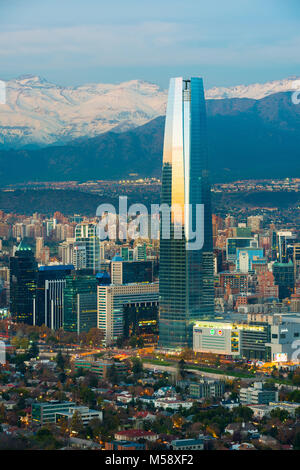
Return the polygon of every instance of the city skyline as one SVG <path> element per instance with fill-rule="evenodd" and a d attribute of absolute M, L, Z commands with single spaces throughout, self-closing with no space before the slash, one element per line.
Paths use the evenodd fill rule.
<path fill-rule="evenodd" d="M 87 0 L 0 0 L 0 450 L 18 451 L 39 450 L 53 451 L 92 450 L 99 464 L 138 468 L 144 465 L 202 464 L 203 451 L 251 450 L 269 450 L 300 450 L 300 63 L 300 0 L 213 0 L 115 1 Z M 230 451 L 213 454 L 214 458 L 226 456 L 232 460 Z"/>

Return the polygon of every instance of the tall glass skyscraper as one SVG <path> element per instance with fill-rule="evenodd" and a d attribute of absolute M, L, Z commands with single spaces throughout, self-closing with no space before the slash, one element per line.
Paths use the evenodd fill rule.
<path fill-rule="evenodd" d="M 160 248 L 160 293 L 159 344 L 161 348 L 180 348 L 192 345 L 192 325 L 197 320 L 213 318 L 214 314 L 213 253 L 210 186 L 208 172 L 208 156 L 205 100 L 202 79 L 197 77 L 186 80 L 180 78 L 171 78 L 169 90 L 165 128 L 163 160 L 161 204 L 176 205 L 182 209 L 182 238 L 178 237 L 177 219 L 176 211 L 172 212 L 169 223 L 170 235 L 169 239 L 163 236 L 161 223 Z M 201 222 L 204 238 L 202 247 L 195 249 L 189 249 L 188 237 L 189 229 L 196 230 L 196 204 L 203 204 L 204 212 Z M 189 204 L 193 211 L 184 213 L 184 204 Z"/>
<path fill-rule="evenodd" d="M 74 265 L 53 265 L 49 266 L 39 266 L 37 274 L 37 284 L 35 300 L 35 325 L 44 325 L 54 330 L 61 328 L 63 325 L 63 304 L 64 290 L 66 282 L 66 276 L 71 274 L 74 269 Z"/>
<path fill-rule="evenodd" d="M 34 298 L 36 290 L 37 272 L 37 264 L 31 247 L 22 240 L 17 249 L 14 256 L 10 258 L 10 311 L 14 321 L 33 325 L 34 307 Z"/>
<path fill-rule="evenodd" d="M 76 242 L 80 242 L 85 243 L 86 250 L 85 251 L 85 260 L 86 268 L 92 270 L 95 274 L 100 268 L 100 264 L 101 260 L 104 256 L 101 250 L 101 246 L 103 250 L 103 248 L 97 235 L 97 228 L 96 224 L 83 222 L 75 226 L 75 238 Z"/>
<path fill-rule="evenodd" d="M 65 285 L 63 295 L 63 329 L 66 331 L 77 332 L 78 335 L 82 332 L 87 332 L 92 328 L 97 328 L 97 281 L 95 276 L 76 271 L 72 274 L 66 276 L 65 281 Z"/>

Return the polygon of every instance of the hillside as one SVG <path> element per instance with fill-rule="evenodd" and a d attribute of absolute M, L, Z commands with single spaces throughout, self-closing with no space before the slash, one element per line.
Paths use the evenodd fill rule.
<path fill-rule="evenodd" d="M 6 82 L 6 104 L 0 105 L 0 146 L 4 148 L 34 148 L 49 145 L 63 145 L 75 139 L 83 137 L 87 138 L 94 137 L 109 131 L 122 132 L 138 127 L 165 113 L 167 96 L 167 91 L 154 84 L 139 80 L 133 80 L 119 84 L 99 83 L 90 83 L 75 87 L 58 85 L 38 76 L 24 75 Z M 295 78 L 288 78 L 283 80 L 230 87 L 215 87 L 205 91 L 206 99 L 248 98 L 255 99 L 261 99 L 272 94 L 293 90 L 295 86 Z"/>
<path fill-rule="evenodd" d="M 292 104 L 291 93 L 275 93 L 259 100 L 243 98 L 208 100 L 207 105 L 209 138 L 212 181 L 228 181 L 236 179 L 258 178 L 295 177 L 300 176 L 300 106 Z M 162 159 L 164 117 L 161 116 L 144 125 L 122 133 L 108 132 L 93 138 L 80 138 L 62 146 L 52 146 L 36 149 L 0 150 L 0 185 L 31 180 L 74 180 L 122 178 L 134 173 L 143 176 L 160 176 Z"/>

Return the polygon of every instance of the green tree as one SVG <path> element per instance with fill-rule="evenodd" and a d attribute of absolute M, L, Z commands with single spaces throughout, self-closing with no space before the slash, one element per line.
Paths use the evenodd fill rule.
<path fill-rule="evenodd" d="M 116 344 L 118 348 L 122 348 L 124 344 L 125 340 L 125 338 L 121 336 L 117 338 L 116 343 Z"/>
<path fill-rule="evenodd" d="M 114 364 L 112 364 L 112 366 L 108 368 L 107 377 L 109 381 L 110 382 L 114 385 L 118 383 L 118 377 L 117 370 Z"/>
<path fill-rule="evenodd" d="M 238 421 L 249 422 L 251 419 L 253 415 L 253 411 L 248 407 L 244 406 L 240 406 L 235 408 L 234 408 L 232 413 L 235 420 Z"/>
<path fill-rule="evenodd" d="M 177 367 L 179 377 L 183 380 L 186 376 L 186 363 L 183 358 L 178 362 Z"/>
<path fill-rule="evenodd" d="M 287 410 L 285 410 L 278 408 L 274 408 L 276 409 L 271 410 L 270 414 L 271 418 L 278 418 L 282 422 L 289 418 L 289 414 Z"/>
<path fill-rule="evenodd" d="M 5 408 L 3 404 L 1 404 L 0 407 L 0 423 L 4 423 L 5 421 L 6 416 L 6 412 Z"/>
<path fill-rule="evenodd" d="M 300 375 L 298 372 L 297 374 L 293 374 L 292 381 L 293 384 L 298 386 L 299 384 L 300 386 Z"/>
<path fill-rule="evenodd" d="M 288 394 L 288 401 L 299 403 L 300 403 L 300 390 L 294 390 Z"/>
<path fill-rule="evenodd" d="M 217 356 L 215 362 L 215 366 L 218 367 L 220 366 L 221 362 L 220 363 L 220 358 L 221 357 Z"/>
<path fill-rule="evenodd" d="M 91 434 L 93 438 L 99 438 L 101 434 L 102 426 L 101 421 L 97 418 L 93 418 L 89 423 L 89 431 Z"/>
<path fill-rule="evenodd" d="M 293 446 L 294 450 L 300 450 L 300 432 L 297 432 L 295 435 L 294 441 L 293 442 Z"/>
<path fill-rule="evenodd" d="M 299 419 L 300 417 L 300 407 L 298 407 L 297 409 L 296 407 L 295 413 L 295 417 Z"/>
<path fill-rule="evenodd" d="M 158 416 L 153 422 L 151 429 L 152 430 L 160 434 L 163 433 L 168 434 L 172 434 L 173 430 L 173 423 L 171 418 L 170 417 L 162 416 Z"/>
<path fill-rule="evenodd" d="M 52 335 L 48 337 L 46 341 L 47 344 L 50 344 L 54 346 L 58 344 L 59 342 L 57 338 L 53 335 Z"/>
<path fill-rule="evenodd" d="M 61 351 L 59 351 L 56 357 L 56 359 L 57 367 L 62 371 L 64 371 L 65 365 L 65 360 L 63 356 Z"/>
<path fill-rule="evenodd" d="M 120 425 L 120 420 L 116 413 L 112 410 L 108 408 L 104 410 L 103 422 L 102 425 L 101 433 L 104 438 L 107 439 L 111 438 L 113 435 L 118 429 Z"/>
<path fill-rule="evenodd" d="M 59 443 L 53 435 L 51 431 L 49 429 L 45 428 L 41 428 L 41 429 L 37 431 L 36 435 L 34 437 L 34 441 L 39 449 L 49 450 L 53 450 L 59 448 L 60 444 Z"/>
<path fill-rule="evenodd" d="M 86 337 L 87 344 L 93 347 L 101 346 L 104 338 L 102 330 L 101 330 L 97 328 L 91 328 L 87 334 Z"/>
<path fill-rule="evenodd" d="M 91 388 L 96 388 L 98 385 L 98 380 L 97 376 L 93 373 L 88 372 L 84 380 L 84 383 L 88 385 Z"/>
<path fill-rule="evenodd" d="M 86 386 L 82 386 L 80 389 L 79 396 L 83 403 L 91 407 L 95 406 L 96 404 L 96 396 L 94 392 L 88 387 Z"/>
<path fill-rule="evenodd" d="M 138 358 L 133 358 L 132 361 L 132 371 L 135 377 L 141 376 L 141 375 L 143 372 L 143 365 L 142 361 Z"/>
<path fill-rule="evenodd" d="M 70 430 L 77 434 L 81 434 L 84 430 L 84 427 L 81 415 L 78 411 L 75 411 L 70 421 Z"/>
<path fill-rule="evenodd" d="M 132 346 L 130 347 L 135 348 L 137 345 L 137 338 L 136 336 L 132 336 L 129 341 L 129 346 Z"/>
<path fill-rule="evenodd" d="M 66 376 L 65 371 L 64 373 L 63 371 L 59 373 L 58 378 L 61 383 L 65 383 L 65 382 L 67 378 L 67 374 Z"/>
<path fill-rule="evenodd" d="M 17 405 L 17 409 L 20 410 L 24 410 L 26 408 L 26 404 L 24 396 L 20 396 L 20 398 L 18 400 Z"/>
<path fill-rule="evenodd" d="M 30 344 L 28 352 L 31 358 L 35 358 L 39 356 L 39 350 L 38 346 L 36 342 L 32 341 Z"/>
<path fill-rule="evenodd" d="M 271 380 L 269 379 L 265 381 L 264 385 L 264 389 L 269 390 L 276 390 L 276 386 L 274 382 Z"/>

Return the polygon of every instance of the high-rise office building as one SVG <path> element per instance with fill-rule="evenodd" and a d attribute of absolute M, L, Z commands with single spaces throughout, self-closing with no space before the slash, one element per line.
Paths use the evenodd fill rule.
<path fill-rule="evenodd" d="M 60 244 L 59 249 L 59 254 L 64 265 L 65 264 L 73 264 L 75 269 L 78 270 L 87 269 L 87 243 L 84 241 L 77 241 L 73 238 L 68 238 Z"/>
<path fill-rule="evenodd" d="M 97 327 L 97 281 L 95 276 L 77 272 L 66 276 L 66 283 L 64 289 L 64 309 L 63 326 L 64 330 L 78 333 L 87 332 L 92 328 Z"/>
<path fill-rule="evenodd" d="M 290 231 L 278 231 L 277 234 L 278 259 L 279 263 L 288 263 L 289 259 L 292 259 L 293 247 L 295 243 L 296 237 L 296 235 Z"/>
<path fill-rule="evenodd" d="M 285 263 L 275 262 L 273 265 L 273 273 L 275 280 L 275 284 L 279 286 L 279 299 L 281 300 L 285 298 L 290 297 L 293 292 L 295 282 L 294 275 L 294 264 L 290 261 L 289 263 Z"/>
<path fill-rule="evenodd" d="M 86 269 L 87 267 L 87 247 L 85 242 L 81 242 L 79 241 L 74 243 L 73 248 L 73 254 L 72 252 L 73 258 L 73 264 L 76 270 Z"/>
<path fill-rule="evenodd" d="M 237 250 L 240 249 L 254 248 L 258 248 L 258 241 L 254 238 L 250 237 L 246 237 L 242 236 L 244 237 L 237 237 L 227 238 L 226 241 L 226 258 L 228 261 L 233 263 L 236 262 L 237 254 Z"/>
<path fill-rule="evenodd" d="M 34 302 L 35 307 L 34 312 L 34 324 L 39 325 L 45 324 L 48 327 L 54 330 L 61 328 L 63 325 L 63 301 L 64 289 L 66 282 L 66 276 L 71 274 L 74 269 L 74 265 L 53 265 L 51 266 L 40 266 L 37 273 L 37 287 Z"/>
<path fill-rule="evenodd" d="M 253 270 L 253 262 L 263 258 L 264 253 L 262 248 L 247 248 L 243 249 L 237 248 L 236 253 L 236 270 L 242 272 L 248 272 Z"/>
<path fill-rule="evenodd" d="M 116 341 L 118 337 L 122 337 L 124 334 L 128 336 L 132 330 L 139 335 L 143 328 L 150 324 L 155 327 L 157 320 L 158 290 L 158 283 L 136 283 L 121 285 L 106 284 L 98 283 L 98 319 L 98 328 L 103 332 L 106 345 L 110 345 Z M 130 326 L 134 323 L 134 327 Z"/>
<path fill-rule="evenodd" d="M 120 256 L 116 255 L 111 262 L 111 284 L 124 284 L 146 282 L 153 282 L 157 275 L 157 263 L 151 260 L 149 261 L 124 261 Z"/>
<path fill-rule="evenodd" d="M 59 244 L 59 256 L 63 264 L 73 264 L 73 251 L 75 240 L 74 238 L 67 238 L 66 240 Z M 77 242 L 80 243 L 82 242 Z"/>
<path fill-rule="evenodd" d="M 210 188 L 208 172 L 208 156 L 205 101 L 202 78 L 193 78 L 186 80 L 179 78 L 174 78 L 170 80 L 165 129 L 163 159 L 161 203 L 181 208 L 181 240 L 178 235 L 178 217 L 175 211 L 171 213 L 169 226 L 170 236 L 166 237 L 163 232 L 161 223 L 160 248 L 160 296 L 159 343 L 162 348 L 180 348 L 192 345 L 192 326 L 195 321 L 214 316 L 213 252 L 212 239 L 212 221 Z M 204 243 L 202 248 L 190 249 L 188 234 L 196 229 L 196 207 L 199 203 L 204 205 L 204 220 L 200 227 L 204 230 Z M 189 204 L 193 211 L 184 214 L 185 204 Z"/>
<path fill-rule="evenodd" d="M 130 246 L 122 246 L 121 249 L 121 256 L 124 261 L 133 261 L 134 257 L 134 252 L 133 248 L 130 248 Z"/>
<path fill-rule="evenodd" d="M 263 216 L 259 215 L 255 215 L 257 216 L 251 216 L 247 217 L 247 226 L 250 227 L 253 232 L 257 232 L 260 230 L 261 224 L 263 220 Z"/>
<path fill-rule="evenodd" d="M 146 261 L 147 259 L 147 247 L 146 243 L 139 243 L 133 248 L 127 245 L 121 247 L 121 257 L 122 257 L 124 261 Z"/>
<path fill-rule="evenodd" d="M 95 274 L 100 268 L 100 264 L 102 259 L 104 259 L 104 247 L 101 243 L 97 235 L 97 225 L 95 224 L 82 222 L 75 227 L 75 242 L 85 242 L 85 258 L 86 268 L 92 270 Z"/>
<path fill-rule="evenodd" d="M 134 259 L 137 261 L 146 261 L 147 259 L 146 243 L 142 244 L 139 244 L 135 246 L 134 251 Z"/>
<path fill-rule="evenodd" d="M 37 264 L 31 247 L 22 240 L 17 249 L 14 256 L 10 258 L 10 309 L 12 317 L 15 321 L 29 324 L 33 324 L 34 308 L 34 303 L 33 301 L 36 287 L 37 271 Z"/>
<path fill-rule="evenodd" d="M 275 281 L 273 273 L 269 271 L 264 271 L 266 272 L 262 272 L 257 275 L 257 283 L 256 292 L 264 298 L 278 298 L 279 293 L 279 289 L 278 285 L 275 285 Z"/>
<path fill-rule="evenodd" d="M 41 259 L 43 250 L 44 248 L 44 241 L 43 237 L 36 237 L 36 259 L 39 260 Z"/>
<path fill-rule="evenodd" d="M 294 271 L 294 275 L 295 281 L 299 279 L 300 279 L 300 243 L 296 243 L 293 247 L 293 257 Z"/>
<path fill-rule="evenodd" d="M 236 294 L 247 293 L 248 289 L 248 277 L 247 273 L 233 272 L 220 272 L 220 286 L 224 295 L 226 291 L 230 291 L 232 294 Z"/>

